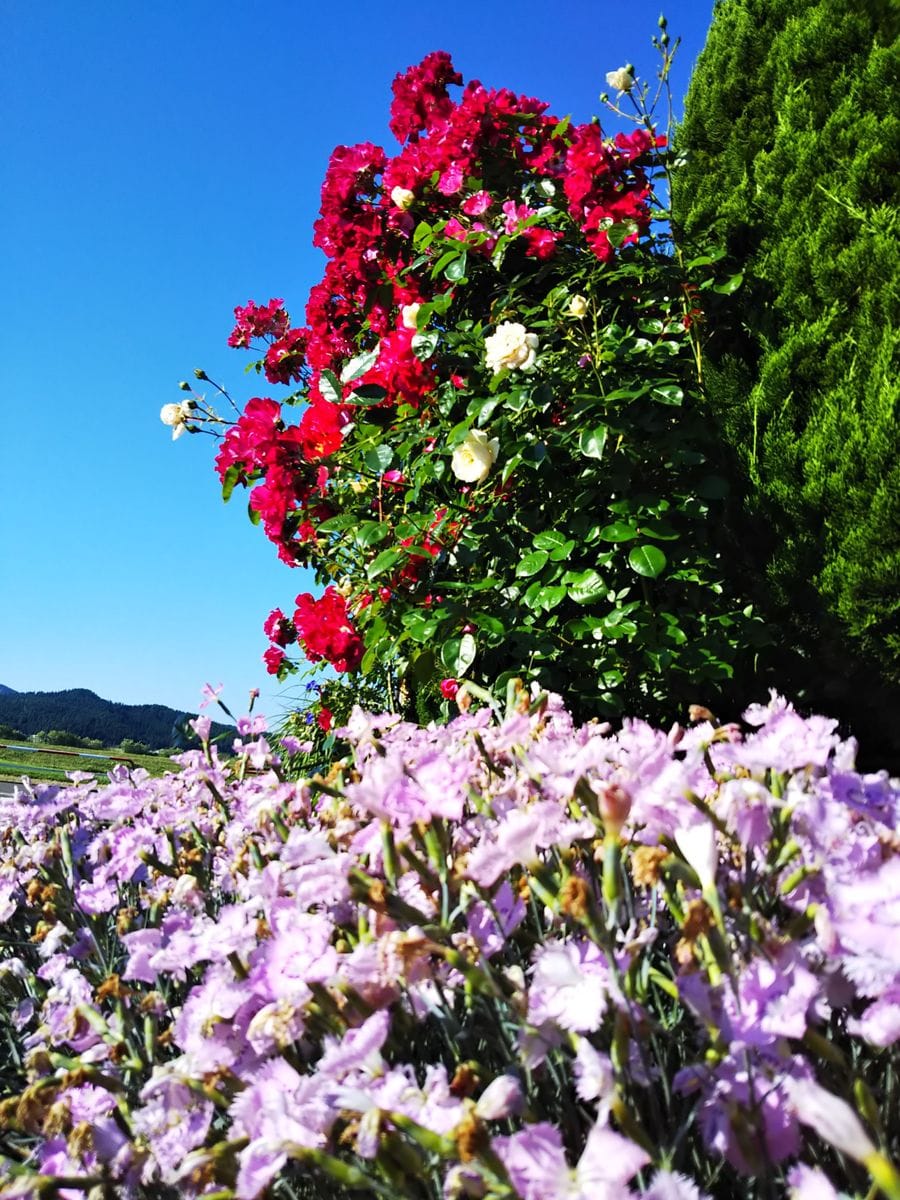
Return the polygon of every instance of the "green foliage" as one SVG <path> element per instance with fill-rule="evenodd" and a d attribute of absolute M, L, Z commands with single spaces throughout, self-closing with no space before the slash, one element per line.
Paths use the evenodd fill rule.
<path fill-rule="evenodd" d="M 746 494 L 743 514 L 735 514 L 731 527 L 748 573 L 765 573 L 782 614 L 821 677 L 825 660 L 837 674 L 852 674 L 851 662 L 875 663 L 889 685 L 900 684 L 900 450 L 897 402 L 900 315 L 897 186 L 900 151 L 898 103 L 898 9 L 877 0 L 847 5 L 841 0 L 719 0 L 708 40 L 693 77 L 677 147 L 686 159 L 673 184 L 673 211 L 686 243 L 700 247 L 712 236 L 728 247 L 724 268 L 745 272 L 747 283 L 732 297 L 708 296 L 705 381 L 711 407 L 733 448 Z"/>

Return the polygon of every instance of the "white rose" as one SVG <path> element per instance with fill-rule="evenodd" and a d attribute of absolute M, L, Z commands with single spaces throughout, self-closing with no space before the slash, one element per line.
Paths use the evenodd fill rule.
<path fill-rule="evenodd" d="M 412 303 L 401 307 L 401 322 L 404 327 L 413 330 L 417 330 L 417 319 L 418 313 L 421 307 L 420 303 Z"/>
<path fill-rule="evenodd" d="M 391 190 L 390 196 L 392 203 L 398 208 L 405 211 L 411 207 L 415 199 L 415 195 L 412 190 L 398 186 Z"/>
<path fill-rule="evenodd" d="M 613 71 L 609 71 L 606 75 L 607 84 L 621 94 L 629 92 L 633 86 L 635 81 L 632 74 L 626 66 Z"/>
<path fill-rule="evenodd" d="M 453 452 L 451 460 L 451 469 L 456 477 L 466 483 L 478 483 L 486 478 L 497 459 L 499 448 L 499 439 L 488 439 L 488 434 L 481 430 L 471 430 Z"/>
<path fill-rule="evenodd" d="M 584 317 L 588 310 L 588 300 L 582 295 L 578 294 L 571 297 L 567 311 L 569 316 L 580 319 Z"/>
<path fill-rule="evenodd" d="M 185 432 L 187 419 L 190 411 L 188 406 L 176 403 L 170 403 L 163 406 L 160 411 L 160 418 L 162 423 L 173 428 L 172 437 L 174 441 Z"/>
<path fill-rule="evenodd" d="M 534 367 L 538 342 L 537 334 L 527 332 L 523 324 L 512 322 L 503 322 L 498 327 L 495 333 L 485 339 L 486 364 L 496 374 L 505 368 L 529 371 Z"/>

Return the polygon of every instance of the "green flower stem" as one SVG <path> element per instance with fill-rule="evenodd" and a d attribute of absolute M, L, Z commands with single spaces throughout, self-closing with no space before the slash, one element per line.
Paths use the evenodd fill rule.
<path fill-rule="evenodd" d="M 890 1200 L 900 1200 L 900 1173 L 891 1161 L 882 1152 L 876 1152 L 865 1159 L 864 1164 L 877 1187 Z"/>
<path fill-rule="evenodd" d="M 618 833 L 609 832 L 604 836 L 603 848 L 602 895 L 609 912 L 608 922 L 615 925 L 620 894 L 621 882 L 621 841 Z"/>

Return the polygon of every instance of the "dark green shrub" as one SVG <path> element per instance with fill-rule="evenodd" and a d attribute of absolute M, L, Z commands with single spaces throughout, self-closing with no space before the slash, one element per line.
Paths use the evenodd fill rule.
<path fill-rule="evenodd" d="M 706 383 L 710 405 L 733 449 L 746 504 L 731 522 L 736 551 L 747 572 L 765 577 L 777 612 L 806 657 L 811 695 L 822 694 L 824 677 L 845 681 L 846 704 L 859 705 L 858 691 L 878 689 L 877 708 L 897 707 L 900 676 L 900 433 L 897 422 L 898 298 L 897 190 L 899 151 L 897 5 L 869 0 L 721 0 L 691 83 L 679 144 L 686 157 L 672 193 L 675 217 L 689 246 L 717 238 L 726 245 L 732 267 L 745 272 L 745 286 L 708 313 Z"/>

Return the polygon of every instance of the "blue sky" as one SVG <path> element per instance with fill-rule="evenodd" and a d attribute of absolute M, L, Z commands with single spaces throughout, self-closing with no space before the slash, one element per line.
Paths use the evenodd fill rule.
<path fill-rule="evenodd" d="M 279 687 L 262 668 L 262 621 L 272 606 L 289 607 L 311 577 L 282 565 L 259 529 L 249 525 L 241 494 L 223 506 L 213 470 L 214 442 L 198 435 L 173 442 L 159 420 L 160 405 L 181 398 L 176 385 L 201 366 L 240 399 L 279 392 L 243 373 L 247 357 L 226 347 L 234 305 L 281 296 L 298 320 L 324 260 L 310 245 L 325 165 L 335 144 L 369 140 L 395 149 L 387 125 L 392 77 L 434 49 L 448 49 L 463 76 L 546 99 L 554 113 L 584 120 L 598 110 L 605 72 L 630 61 L 650 74 L 659 4 L 641 0 L 431 4 L 398 0 L 386 7 L 355 0 L 338 5 L 220 0 L 40 0 L 7 0 L 0 58 L 1 148 L 5 180 L 0 196 L 7 312 L 0 365 L 3 443 L 3 502 L 0 506 L 0 682 L 21 691 L 87 687 L 110 699 L 196 709 L 204 682 L 225 683 L 224 699 L 241 713 L 251 686 L 262 688 L 262 710 L 274 717 L 290 703 L 291 684 Z M 711 16 L 712 0 L 673 0 L 664 7 L 671 33 L 684 38 L 674 82 L 679 101 Z"/>

